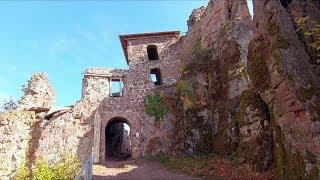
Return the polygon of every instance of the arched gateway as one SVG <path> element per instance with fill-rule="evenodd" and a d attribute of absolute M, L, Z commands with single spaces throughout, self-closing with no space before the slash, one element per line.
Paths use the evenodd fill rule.
<path fill-rule="evenodd" d="M 105 158 L 106 160 L 111 159 L 120 160 L 125 159 L 131 157 L 131 151 L 130 130 L 130 126 L 128 122 L 125 118 L 120 117 L 116 117 L 111 119 L 108 123 L 105 128 Z"/>

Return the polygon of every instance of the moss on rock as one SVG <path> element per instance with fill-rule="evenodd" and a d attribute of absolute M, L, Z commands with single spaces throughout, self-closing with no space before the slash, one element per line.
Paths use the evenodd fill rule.
<path fill-rule="evenodd" d="M 252 40 L 249 46 L 248 63 L 248 74 L 254 85 L 259 91 L 264 91 L 268 88 L 269 88 L 271 80 L 268 68 L 266 62 L 266 61 L 268 57 L 268 50 L 267 45 L 263 37 L 257 37 L 256 39 Z"/>

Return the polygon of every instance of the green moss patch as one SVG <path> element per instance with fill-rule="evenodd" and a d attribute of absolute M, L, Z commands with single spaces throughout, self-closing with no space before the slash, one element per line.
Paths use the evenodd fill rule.
<path fill-rule="evenodd" d="M 275 44 L 275 48 L 280 49 L 288 49 L 290 46 L 291 45 L 289 39 L 287 38 L 285 38 L 278 36 Z"/>
<path fill-rule="evenodd" d="M 269 21 L 267 24 L 267 31 L 269 36 L 274 36 L 278 35 L 279 31 L 279 26 L 276 21 Z"/>
<path fill-rule="evenodd" d="M 304 88 L 305 87 L 300 87 L 298 90 L 298 98 L 301 100 L 305 101 L 311 99 L 311 97 L 315 94 L 315 90 L 311 85 L 310 87 Z"/>
<path fill-rule="evenodd" d="M 274 131 L 275 139 L 275 149 L 276 169 L 276 173 L 277 179 L 317 179 L 319 174 L 318 175 L 319 172 L 317 167 L 313 165 L 312 169 L 311 170 L 307 175 L 306 170 L 306 162 L 308 162 L 312 164 L 316 163 L 316 158 L 310 151 L 306 151 L 306 157 L 302 156 L 304 154 L 297 150 L 293 150 L 290 144 L 286 143 L 283 132 L 282 131 L 280 126 L 276 124 L 275 120 L 273 118 L 272 120 L 272 127 Z"/>
<path fill-rule="evenodd" d="M 257 89 L 263 92 L 264 91 L 268 88 L 269 88 L 271 80 L 270 77 L 269 71 L 267 66 L 266 61 L 268 57 L 267 45 L 266 43 L 262 37 L 258 37 L 251 42 L 249 46 L 248 65 L 248 74 L 254 85 Z"/>

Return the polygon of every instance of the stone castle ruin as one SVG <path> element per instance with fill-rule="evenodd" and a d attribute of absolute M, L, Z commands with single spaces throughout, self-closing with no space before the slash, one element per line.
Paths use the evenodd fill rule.
<path fill-rule="evenodd" d="M 12 113 L 14 117 L 28 118 L 20 122 L 24 126 L 8 122 L 8 127 L 4 129 L 4 134 L 10 133 L 3 142 L 2 147 L 8 147 L 17 142 L 9 154 L 3 155 L 7 158 L 12 158 L 17 161 L 5 161 L 5 167 L 8 173 L 17 166 L 19 159 L 24 159 L 24 152 L 29 152 L 31 142 L 27 140 L 29 136 L 34 147 L 29 158 L 44 157 L 53 162 L 67 152 L 78 154 L 80 159 L 86 159 L 92 150 L 96 162 L 102 162 L 114 158 L 137 158 L 151 153 L 154 149 L 148 150 L 150 139 L 154 139 L 164 136 L 170 127 L 170 124 L 160 124 L 161 128 L 154 126 L 154 118 L 145 114 L 144 100 L 147 95 L 151 94 L 156 90 L 171 92 L 179 77 L 178 69 L 180 64 L 178 53 L 178 41 L 181 35 L 177 30 L 170 32 L 148 33 L 141 34 L 119 35 L 129 69 L 92 68 L 85 70 L 83 77 L 82 96 L 80 101 L 70 107 L 58 108 L 54 107 L 55 93 L 45 74 L 41 73 L 34 74 L 24 90 L 25 94 L 19 103 L 19 110 Z M 11 125 L 18 128 L 23 134 L 17 138 L 9 138 L 16 135 L 16 131 L 12 130 Z M 12 117 L 5 116 L 1 117 L 10 121 Z M 37 122 L 36 126 L 31 122 Z M 169 114 L 166 118 L 170 118 Z"/>
<path fill-rule="evenodd" d="M 0 115 L 0 161 L 2 165 L 0 169 L 0 179 L 12 177 L 19 164 L 24 160 L 31 166 L 37 157 L 44 157 L 52 163 L 68 152 L 75 153 L 83 162 L 92 152 L 95 162 L 104 162 L 114 158 L 137 158 L 150 155 L 167 154 L 177 156 L 198 153 L 213 153 L 225 157 L 234 156 L 242 163 L 249 164 L 253 170 L 259 172 L 274 170 L 278 178 L 319 178 L 320 150 L 319 120 L 320 110 L 320 78 L 319 54 L 313 47 L 319 35 L 305 35 L 304 31 L 312 34 L 316 24 L 320 24 L 320 1 L 284 0 L 253 0 L 254 10 L 254 18 L 250 16 L 246 0 L 211 0 L 208 5 L 194 10 L 188 19 L 188 32 L 183 37 L 176 31 L 120 35 L 120 41 L 129 69 L 92 68 L 85 70 L 83 76 L 81 100 L 69 107 L 59 108 L 54 107 L 55 93 L 44 73 L 35 73 L 25 88 L 18 110 Z M 153 109 L 153 115 L 147 112 L 146 98 L 159 94 L 162 104 Z M 314 23 L 305 25 L 306 18 Z"/>
<path fill-rule="evenodd" d="M 87 69 L 84 74 L 83 82 L 82 101 L 92 104 L 97 104 L 94 115 L 100 117 L 94 119 L 94 124 L 98 126 L 94 131 L 94 139 L 99 141 L 94 146 L 94 151 L 100 153 L 95 155 L 101 160 L 105 159 L 108 147 L 106 143 L 110 143 L 106 140 L 111 138 L 106 133 L 110 131 L 108 128 L 112 128 L 111 123 L 116 123 L 120 122 L 128 124 L 130 127 L 131 156 L 135 158 L 146 154 L 145 149 L 147 144 L 150 139 L 161 134 L 154 125 L 152 117 L 148 117 L 145 112 L 144 104 L 144 100 L 147 95 L 152 94 L 154 90 L 159 89 L 162 91 L 172 91 L 170 87 L 177 82 L 179 75 L 177 71 L 180 63 L 177 54 L 177 47 L 176 43 L 180 36 L 179 32 L 175 31 L 171 32 L 149 33 L 140 34 L 120 35 L 121 44 L 129 67 L 129 70 L 96 68 Z"/>

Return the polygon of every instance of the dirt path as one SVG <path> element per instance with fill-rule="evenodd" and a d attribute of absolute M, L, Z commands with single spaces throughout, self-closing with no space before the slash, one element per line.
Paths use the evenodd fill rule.
<path fill-rule="evenodd" d="M 179 173 L 171 172 L 164 167 L 157 161 L 139 160 L 129 160 L 125 161 L 111 161 L 104 164 L 100 164 L 94 165 L 93 170 L 93 180 L 108 179 L 129 179 L 138 180 L 143 179 L 141 180 L 156 179 L 175 179 L 173 180 L 181 179 L 185 180 L 194 179 L 198 179 L 200 178 L 193 177 Z"/>

